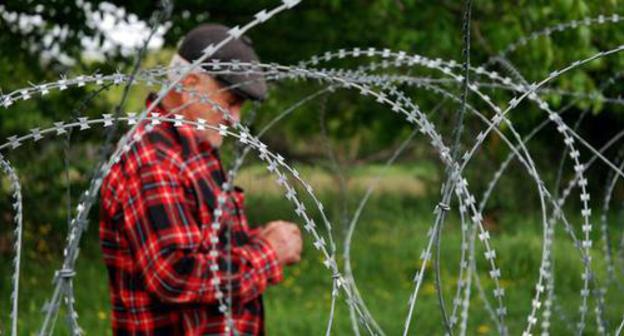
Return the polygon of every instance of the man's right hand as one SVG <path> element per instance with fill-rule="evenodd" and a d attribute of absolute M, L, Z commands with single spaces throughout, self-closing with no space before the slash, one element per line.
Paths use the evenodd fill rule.
<path fill-rule="evenodd" d="M 281 265 L 289 265 L 297 263 L 301 260 L 302 242 L 301 232 L 295 224 L 284 221 L 272 221 L 262 228 L 257 235 L 268 242 L 276 253 L 278 261 Z"/>

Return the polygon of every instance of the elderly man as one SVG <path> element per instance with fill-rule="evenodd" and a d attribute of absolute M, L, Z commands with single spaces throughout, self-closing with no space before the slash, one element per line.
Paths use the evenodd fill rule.
<path fill-rule="evenodd" d="M 223 139 L 218 132 L 209 130 L 200 131 L 189 125 L 175 126 L 170 123 L 160 123 L 147 130 L 148 121 L 139 125 L 136 132 L 145 133 L 121 158 L 112 168 L 102 184 L 101 195 L 102 203 L 100 229 L 101 246 L 108 271 L 112 306 L 112 326 L 114 335 L 259 335 L 264 333 L 262 294 L 268 286 L 282 281 L 282 266 L 299 262 L 302 248 L 301 232 L 293 223 L 274 221 L 257 230 L 249 230 L 244 210 L 244 196 L 239 188 L 229 191 L 221 189 L 226 179 L 218 153 Z M 222 113 L 203 100 L 196 99 L 202 94 L 228 111 L 234 120 L 238 120 L 243 102 L 247 99 L 262 100 L 266 95 L 266 84 L 260 75 L 225 75 L 213 77 L 201 72 L 192 72 L 182 80 L 183 90 L 169 93 L 153 111 L 163 116 L 176 112 L 191 120 L 200 118 L 213 125 L 227 122 Z M 187 64 L 199 58 L 206 47 L 226 39 L 227 28 L 219 25 L 202 25 L 188 33 L 171 64 Z M 258 61 L 248 39 L 243 37 L 227 44 L 211 58 L 226 62 L 236 59 L 242 62 Z M 152 94 L 148 99 L 148 107 L 155 101 Z M 240 84 L 230 91 L 225 87 Z"/>

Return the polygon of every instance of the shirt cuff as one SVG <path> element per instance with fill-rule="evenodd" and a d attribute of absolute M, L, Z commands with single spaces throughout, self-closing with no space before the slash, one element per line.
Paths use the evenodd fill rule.
<path fill-rule="evenodd" d="M 260 267 L 261 271 L 265 274 L 270 285 L 274 285 L 277 284 L 283 280 L 283 267 L 279 264 L 276 252 L 274 250 L 268 242 L 262 238 L 258 236 L 254 236 L 252 239 L 252 243 L 263 256 L 262 260 L 266 263 Z"/>

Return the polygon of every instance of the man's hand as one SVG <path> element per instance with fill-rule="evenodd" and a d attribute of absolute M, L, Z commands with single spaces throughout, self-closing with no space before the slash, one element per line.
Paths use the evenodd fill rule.
<path fill-rule="evenodd" d="M 269 223 L 259 231 L 258 236 L 262 238 L 268 242 L 277 254 L 278 262 L 282 265 L 291 265 L 297 263 L 301 260 L 302 242 L 301 232 L 295 224 L 284 221 L 273 221 Z"/>

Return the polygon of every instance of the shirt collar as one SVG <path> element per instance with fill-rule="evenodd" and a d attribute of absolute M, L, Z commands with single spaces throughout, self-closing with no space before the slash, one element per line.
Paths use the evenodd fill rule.
<path fill-rule="evenodd" d="M 206 137 L 204 136 L 191 124 L 183 123 L 179 126 L 173 127 L 172 123 L 167 123 L 172 130 L 187 141 L 190 147 L 197 152 L 211 152 L 218 160 L 219 158 L 218 148 L 212 146 Z M 171 117 L 175 114 L 167 110 L 160 101 L 152 110 L 152 113 L 157 113 L 162 117 L 168 116 Z M 150 92 L 146 99 L 146 107 L 148 107 L 156 100 L 158 96 L 156 93 Z"/>

